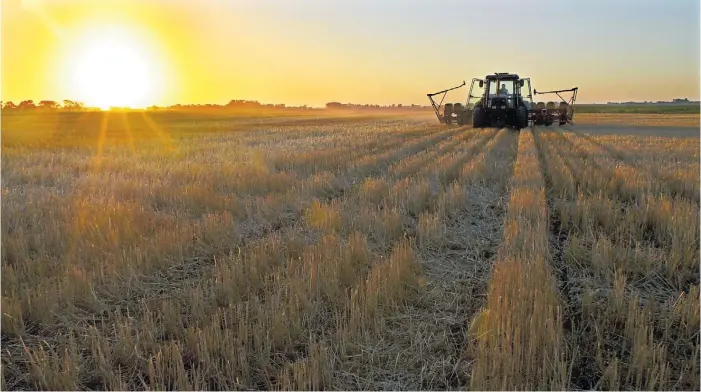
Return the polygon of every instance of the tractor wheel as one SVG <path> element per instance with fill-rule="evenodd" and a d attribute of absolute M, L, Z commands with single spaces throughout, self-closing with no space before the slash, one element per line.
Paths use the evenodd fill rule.
<path fill-rule="evenodd" d="M 481 107 L 476 107 L 473 112 L 472 115 L 472 120 L 473 128 L 481 128 L 484 126 L 486 113 L 485 114 L 485 110 Z"/>
<path fill-rule="evenodd" d="M 517 109 L 516 116 L 516 129 L 519 130 L 522 128 L 526 128 L 528 125 L 528 112 L 525 106 L 521 106 Z"/>

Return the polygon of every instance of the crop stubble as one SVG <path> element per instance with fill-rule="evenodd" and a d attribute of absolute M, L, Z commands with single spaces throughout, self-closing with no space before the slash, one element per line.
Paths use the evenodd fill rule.
<path fill-rule="evenodd" d="M 235 130 L 178 135 L 174 125 L 145 118 L 144 123 L 155 137 L 139 139 L 142 129 L 111 117 L 123 128 L 100 128 L 104 136 L 83 143 L 24 145 L 20 142 L 3 146 L 2 294 L 3 388 L 76 389 L 236 389 L 259 388 L 300 389 L 496 389 L 607 388 L 698 389 L 698 181 L 698 147 L 678 142 L 661 143 L 633 137 L 595 137 L 565 131 L 446 128 L 411 119 L 354 119 L 336 122 L 245 124 Z"/>

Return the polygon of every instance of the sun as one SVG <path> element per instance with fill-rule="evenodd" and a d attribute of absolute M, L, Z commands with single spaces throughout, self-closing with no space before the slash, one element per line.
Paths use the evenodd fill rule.
<path fill-rule="evenodd" d="M 84 101 L 86 105 L 105 109 L 111 107 L 126 107 L 139 108 L 154 104 L 160 89 L 160 75 L 156 68 L 157 62 L 152 52 L 148 50 L 145 40 L 135 36 L 128 28 L 111 27 L 85 31 L 80 41 L 73 48 L 69 56 L 71 65 L 69 66 L 71 89 L 78 99 Z"/>

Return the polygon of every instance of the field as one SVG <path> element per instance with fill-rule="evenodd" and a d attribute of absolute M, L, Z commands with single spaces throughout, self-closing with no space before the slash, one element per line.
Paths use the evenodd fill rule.
<path fill-rule="evenodd" d="M 699 390 L 699 138 L 637 135 L 611 132 L 584 132 L 574 125 L 513 131 L 439 125 L 430 115 L 373 115 L 258 118 L 169 113 L 106 113 L 2 114 L 2 389 L 218 390 L 223 389 L 600 389 Z"/>
<path fill-rule="evenodd" d="M 575 124 L 618 125 L 634 126 L 639 128 L 660 127 L 672 127 L 697 128 L 688 130 L 698 131 L 700 119 L 699 114 L 675 114 L 653 113 L 644 114 L 622 113 L 575 113 Z M 656 135 L 667 135 L 663 130 L 659 130 Z M 605 128 L 599 131 L 605 131 Z M 696 132 L 696 136 L 698 137 L 698 132 Z M 640 129 L 635 130 L 640 132 Z"/>
<path fill-rule="evenodd" d="M 576 104 L 576 111 L 579 113 L 611 113 L 648 114 L 694 114 L 698 115 L 700 111 L 700 107 L 698 103 L 692 103 L 675 103 L 653 104 L 632 103 L 622 104 Z"/>

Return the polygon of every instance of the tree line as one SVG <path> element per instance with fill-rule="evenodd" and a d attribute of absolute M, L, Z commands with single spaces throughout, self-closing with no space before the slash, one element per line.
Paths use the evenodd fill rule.
<path fill-rule="evenodd" d="M 319 108 L 310 107 L 306 105 L 296 106 L 289 106 L 285 104 L 266 104 L 251 100 L 232 100 L 226 104 L 178 104 L 166 106 L 160 106 L 154 105 L 145 109 L 154 111 L 163 110 L 208 110 L 225 109 L 248 110 L 272 110 L 279 109 L 310 110 Z M 0 107 L 4 110 L 39 110 L 52 111 L 65 110 L 69 111 L 88 110 L 97 110 L 97 108 L 87 107 L 83 102 L 71 100 L 63 100 L 61 105 L 58 101 L 50 100 L 43 100 L 36 103 L 32 100 L 24 100 L 16 104 L 12 101 L 4 102 L 0 101 Z M 394 104 L 390 105 L 364 104 L 358 104 L 334 102 L 327 102 L 325 108 L 329 110 L 422 110 L 429 109 L 431 106 Z M 121 109 L 128 110 L 128 107 L 118 107 L 117 109 Z"/>
<path fill-rule="evenodd" d="M 409 105 L 397 104 L 386 105 L 366 104 L 358 104 L 348 103 L 344 104 L 339 102 L 330 102 L 325 104 L 326 109 L 333 110 L 423 110 L 430 109 L 430 106 L 426 106 L 413 104 Z"/>
<path fill-rule="evenodd" d="M 84 109 L 85 105 L 83 102 L 71 100 L 63 100 L 63 105 L 56 101 L 50 100 L 43 100 L 36 103 L 32 100 L 24 100 L 16 104 L 12 101 L 4 102 L 0 101 L 0 106 L 4 110 L 32 110 L 36 109 L 53 110 L 63 109 L 72 110 L 77 110 Z"/>

